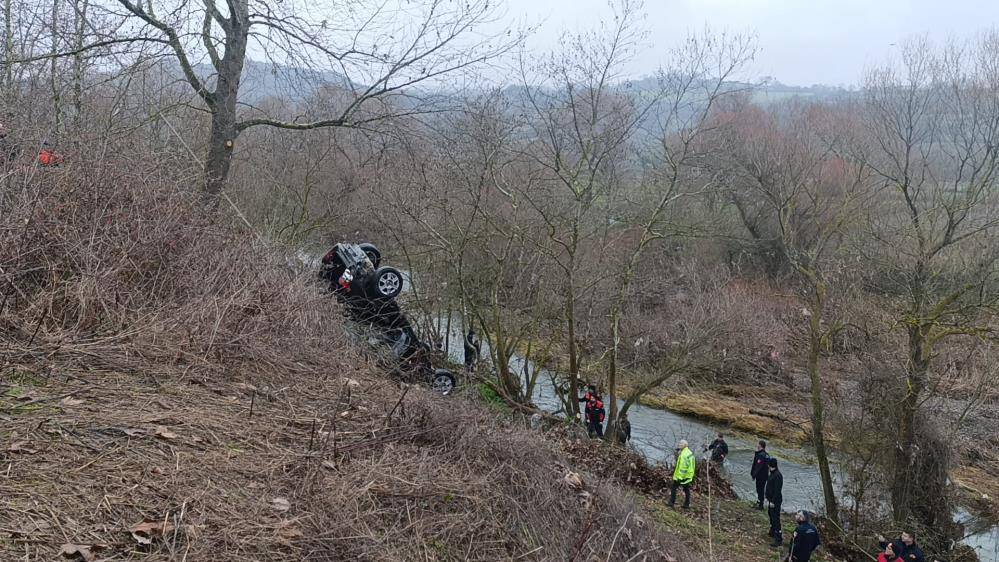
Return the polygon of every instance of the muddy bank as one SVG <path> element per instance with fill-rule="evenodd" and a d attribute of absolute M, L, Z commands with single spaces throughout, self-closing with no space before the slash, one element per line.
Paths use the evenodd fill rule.
<path fill-rule="evenodd" d="M 775 412 L 770 408 L 735 398 L 727 397 L 718 392 L 705 391 L 683 393 L 661 392 L 647 394 L 640 399 L 641 404 L 657 409 L 668 410 L 722 426 L 760 438 L 779 441 L 789 445 L 802 445 L 807 443 L 810 437 L 811 425 L 808 420 L 788 413 Z"/>

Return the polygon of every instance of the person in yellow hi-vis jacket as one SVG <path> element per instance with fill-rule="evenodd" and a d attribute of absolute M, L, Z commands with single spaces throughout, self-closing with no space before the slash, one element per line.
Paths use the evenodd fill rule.
<path fill-rule="evenodd" d="M 672 481 L 669 505 L 672 508 L 675 504 L 677 489 L 681 487 L 683 488 L 685 499 L 683 506 L 685 509 L 690 507 L 690 488 L 693 482 L 696 469 L 694 453 L 689 449 L 687 440 L 680 440 L 676 449 L 677 453 L 677 461 Z"/>

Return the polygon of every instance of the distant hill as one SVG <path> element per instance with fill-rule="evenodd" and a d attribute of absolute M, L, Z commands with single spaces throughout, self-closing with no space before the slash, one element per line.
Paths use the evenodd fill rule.
<path fill-rule="evenodd" d="M 303 102 L 321 88 L 328 86 L 345 86 L 351 83 L 344 75 L 334 72 L 306 69 L 257 61 L 247 60 L 244 66 L 241 80 L 240 101 L 245 103 L 254 104 L 271 97 L 276 97 L 295 102 Z M 215 69 L 209 63 L 202 63 L 193 66 L 196 74 L 209 85 L 214 84 Z M 182 77 L 179 68 L 173 69 L 178 79 Z"/>

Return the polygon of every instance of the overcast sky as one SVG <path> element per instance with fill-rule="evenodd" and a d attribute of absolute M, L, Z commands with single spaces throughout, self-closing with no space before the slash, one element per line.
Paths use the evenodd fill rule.
<path fill-rule="evenodd" d="M 649 47 L 634 65 L 633 75 L 648 74 L 658 65 L 665 50 L 692 30 L 700 30 L 706 24 L 716 30 L 753 31 L 759 39 L 761 52 L 753 66 L 753 78 L 770 75 L 787 84 L 808 85 L 815 83 L 852 85 L 859 82 L 866 67 L 887 60 L 895 44 L 912 35 L 926 34 L 940 42 L 951 36 L 972 37 L 983 29 L 999 24 L 999 0 L 645 0 L 646 23 L 649 33 Z M 544 23 L 531 44 L 539 49 L 551 48 L 563 31 L 593 28 L 610 13 L 606 0 L 505 0 L 510 17 Z"/>

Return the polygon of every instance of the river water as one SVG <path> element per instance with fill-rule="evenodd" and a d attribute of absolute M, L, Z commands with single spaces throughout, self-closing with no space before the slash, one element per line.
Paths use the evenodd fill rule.
<path fill-rule="evenodd" d="M 700 460 L 704 456 L 703 449 L 712 441 L 719 431 L 725 432 L 730 451 L 724 467 L 731 484 L 739 497 L 748 501 L 756 502 L 755 484 L 749 475 L 757 440 L 729 434 L 725 428 L 668 411 L 635 404 L 627 412 L 633 428 L 630 445 L 652 461 L 673 463 L 675 443 L 685 438 Z M 822 488 L 817 466 L 810 463 L 814 458 L 808 449 L 787 449 L 768 444 L 768 453 L 777 458 L 784 478 L 782 509 L 792 512 L 800 509 L 821 512 L 823 503 Z M 976 549 L 982 562 L 999 562 L 999 527 L 990 522 L 983 524 L 965 510 L 959 510 L 954 514 L 957 520 L 967 525 L 968 529 L 964 543 Z M 539 408 L 557 415 L 565 415 L 562 405 L 554 386 L 553 374 L 541 368 L 532 399 Z M 448 350 L 450 357 L 458 363 L 462 362 L 462 330 L 456 319 L 452 318 Z M 511 362 L 511 369 L 522 374 L 526 360 L 516 355 Z M 834 468 L 834 476 L 838 484 L 842 483 Z M 533 372 L 536 366 L 528 363 L 528 368 Z M 487 353 L 487 343 L 483 341 L 483 351 Z M 439 329 L 439 334 L 447 330 Z"/>

